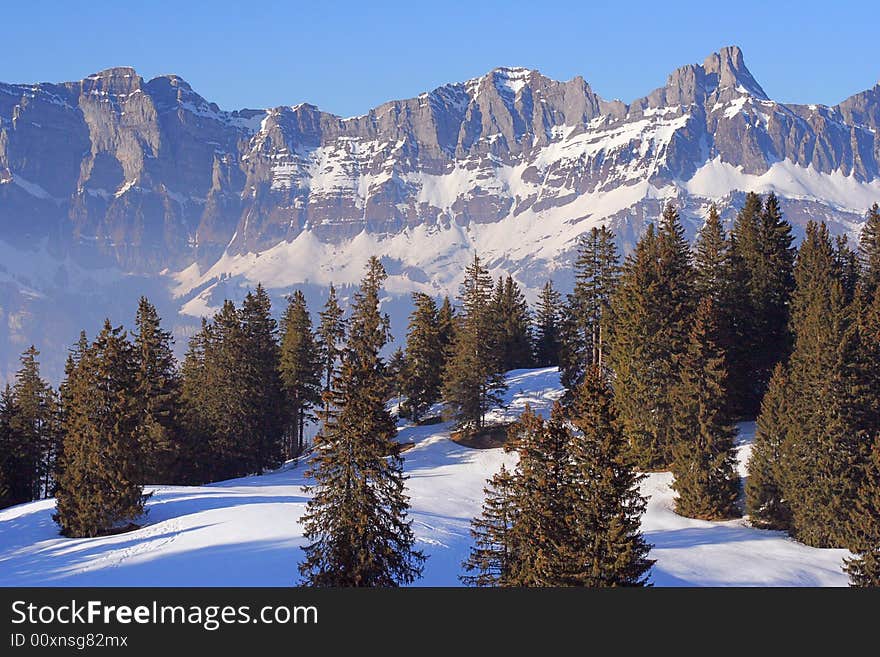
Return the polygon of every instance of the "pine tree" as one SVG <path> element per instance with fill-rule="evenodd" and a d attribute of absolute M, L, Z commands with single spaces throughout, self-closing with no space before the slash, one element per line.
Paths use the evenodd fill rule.
<path fill-rule="evenodd" d="M 791 358 L 790 383 L 793 389 L 787 435 L 783 448 L 785 490 L 792 512 L 792 530 L 795 537 L 813 547 L 845 546 L 848 536 L 848 510 L 852 507 L 858 486 L 859 464 L 864 458 L 865 438 L 859 420 L 857 394 L 853 395 L 861 385 L 859 373 L 853 367 L 857 350 L 857 337 L 850 329 L 851 314 L 846 312 L 843 288 L 835 261 L 834 246 L 826 227 L 810 221 L 799 254 L 795 273 L 797 288 L 792 300 L 792 323 L 795 336 L 795 348 Z"/>
<path fill-rule="evenodd" d="M 281 321 L 280 368 L 281 380 L 285 395 L 287 412 L 286 421 L 288 427 L 283 452 L 286 459 L 301 454 L 305 446 L 305 422 L 311 418 L 310 411 L 320 403 L 321 377 L 320 354 L 312 328 L 311 319 L 303 292 L 297 290 L 287 299 L 288 304 Z"/>
<path fill-rule="evenodd" d="M 344 319 L 344 312 L 340 306 L 335 288 L 331 283 L 327 301 L 323 309 L 319 314 L 320 321 L 316 336 L 321 366 L 320 370 L 323 382 L 321 397 L 323 401 L 323 410 L 320 416 L 324 423 L 328 420 L 332 411 L 330 401 L 333 393 L 332 388 L 332 383 L 337 373 L 346 333 L 346 323 Z"/>
<path fill-rule="evenodd" d="M 51 475 L 55 468 L 57 427 L 56 423 L 57 403 L 54 391 L 40 376 L 39 365 L 37 358 L 40 352 L 33 345 L 20 357 L 21 367 L 16 374 L 10 408 L 9 436 L 14 468 L 7 480 L 8 493 L 13 505 L 50 496 L 51 491 Z"/>
<path fill-rule="evenodd" d="M 854 300 L 860 277 L 860 266 L 858 254 L 854 250 L 849 247 L 847 235 L 838 235 L 835 240 L 835 264 L 841 284 L 844 297 L 844 304 L 848 305 Z"/>
<path fill-rule="evenodd" d="M 867 213 L 865 222 L 862 227 L 859 243 L 859 253 L 863 275 L 862 285 L 866 299 L 871 299 L 880 283 L 880 206 L 875 202 Z"/>
<path fill-rule="evenodd" d="M 175 480 L 183 484 L 197 484 L 209 481 L 213 478 L 219 456 L 210 448 L 215 436 L 213 424 L 209 416 L 212 407 L 211 397 L 216 395 L 217 391 L 209 382 L 208 359 L 209 346 L 212 341 L 212 329 L 207 320 L 202 318 L 200 330 L 191 336 L 181 370 L 181 439 L 174 468 Z"/>
<path fill-rule="evenodd" d="M 711 520 L 726 519 L 738 515 L 735 504 L 739 491 L 739 478 L 736 472 L 735 447 L 735 429 L 726 413 L 726 377 L 719 314 L 711 297 L 707 296 L 701 300 L 694 318 L 687 350 L 681 357 L 678 369 L 681 380 L 673 392 L 673 424 L 674 438 L 672 471 L 674 476 L 673 488 L 678 494 L 676 501 L 676 513 L 687 517 Z"/>
<path fill-rule="evenodd" d="M 501 587 L 513 585 L 512 576 L 517 558 L 517 550 L 514 535 L 518 512 L 514 492 L 514 477 L 503 464 L 500 471 L 491 478 L 484 490 L 485 494 L 481 515 L 471 522 L 471 534 L 473 541 L 469 556 L 463 564 L 464 571 L 469 574 L 461 575 L 461 580 L 465 585 Z"/>
<path fill-rule="evenodd" d="M 17 461 L 14 457 L 14 445 L 10 427 L 14 404 L 11 387 L 8 383 L 0 394 L 0 509 L 16 504 L 11 494 L 10 482 L 16 475 Z"/>
<path fill-rule="evenodd" d="M 874 438 L 871 456 L 854 505 L 850 513 L 850 519 L 853 535 L 850 543 L 855 556 L 845 560 L 845 569 L 849 576 L 851 586 L 860 587 L 880 587 L 880 432 Z"/>
<path fill-rule="evenodd" d="M 636 472 L 625 437 L 619 428 L 611 391 L 597 364 L 589 369 L 573 400 L 571 422 L 579 434 L 571 443 L 571 464 L 576 497 L 569 518 L 574 527 L 577 548 L 567 561 L 567 579 L 579 585 L 592 587 L 645 586 L 654 561 L 648 558 L 651 547 L 640 532 L 641 519 L 648 501 L 639 493 L 639 484 L 644 477 Z"/>
<path fill-rule="evenodd" d="M 545 284 L 539 297 L 536 311 L 534 332 L 535 336 L 535 364 L 539 367 L 549 367 L 559 365 L 562 308 L 561 295 L 553 287 L 552 282 L 548 280 Z"/>
<path fill-rule="evenodd" d="M 731 244 L 737 269 L 736 277 L 748 292 L 747 304 L 741 309 L 740 350 L 733 361 L 747 364 L 748 370 L 741 379 L 753 382 L 743 397 L 743 410 L 747 414 L 756 410 L 776 363 L 786 359 L 791 349 L 791 337 L 788 327 L 789 301 L 794 286 L 793 269 L 795 253 L 790 225 L 784 220 L 777 198 L 771 192 L 762 207 L 760 195 L 749 193 L 744 206 L 735 220 Z"/>
<path fill-rule="evenodd" d="M 238 383 L 246 406 L 246 430 L 252 443 L 253 470 L 258 473 L 280 466 L 283 456 L 283 436 L 286 422 L 285 399 L 279 368 L 278 324 L 271 315 L 271 303 L 268 295 L 262 285 L 258 284 L 255 290 L 246 295 L 241 308 L 242 349 L 239 355 L 244 361 L 242 368 L 245 377 Z"/>
<path fill-rule="evenodd" d="M 612 231 L 604 226 L 591 230 L 580 242 L 575 268 L 575 286 L 566 306 L 562 326 L 560 357 L 561 381 L 568 391 L 573 391 L 581 381 L 586 370 L 592 363 L 603 363 L 608 330 L 612 323 L 607 321 L 608 307 L 618 283 L 620 272 L 619 258 Z"/>
<path fill-rule="evenodd" d="M 108 320 L 93 344 L 86 350 L 77 366 L 78 373 L 70 382 L 69 403 L 65 411 L 64 463 L 59 476 L 56 495 L 56 519 L 64 535 L 75 537 L 92 537 L 105 534 L 137 519 L 143 513 L 145 498 L 142 486 L 144 466 L 139 443 L 139 420 L 136 385 L 136 365 L 132 346 L 122 329 L 112 327 Z"/>
<path fill-rule="evenodd" d="M 386 393 L 385 396 L 386 400 L 392 400 L 396 401 L 398 409 L 398 417 L 403 417 L 400 415 L 407 365 L 405 353 L 401 347 L 397 347 L 389 358 L 385 368 Z"/>
<path fill-rule="evenodd" d="M 160 319 L 155 307 L 145 297 L 141 297 L 136 314 L 133 341 L 136 370 L 136 387 L 140 418 L 140 446 L 144 455 L 145 469 L 144 473 L 145 483 L 173 483 L 174 475 L 172 468 L 177 459 L 179 432 L 179 410 L 180 380 L 176 361 L 173 354 L 173 338 L 169 332 L 161 328 Z"/>
<path fill-rule="evenodd" d="M 556 403 L 547 422 L 527 407 L 517 422 L 509 428 L 509 441 L 519 452 L 519 461 L 515 473 L 514 491 L 517 504 L 516 520 L 512 529 L 512 545 L 517 547 L 507 580 L 514 586 L 561 586 L 569 583 L 566 578 L 567 566 L 573 540 L 569 527 L 574 490 L 571 484 L 570 451 L 572 435 L 563 416 L 561 404 Z"/>
<path fill-rule="evenodd" d="M 379 260 L 374 257 L 369 260 L 366 274 L 354 299 L 348 343 L 339 373 L 332 387 L 337 415 L 326 422 L 317 438 L 310 472 L 315 481 L 304 519 L 304 535 L 310 543 L 304 548 L 305 558 L 299 568 L 305 584 L 316 586 L 394 586 L 411 583 L 422 574 L 424 555 L 413 548 L 415 540 L 407 513 L 409 505 L 404 489 L 403 460 L 396 448 L 395 423 L 385 407 L 384 365 L 379 355 L 389 336 L 389 319 L 380 310 L 380 291 L 386 275 Z"/>
<path fill-rule="evenodd" d="M 439 308 L 437 321 L 440 345 L 439 355 L 441 372 L 445 369 L 450 350 L 454 340 L 455 325 L 456 321 L 454 309 L 450 301 L 447 295 Z"/>
<path fill-rule="evenodd" d="M 621 281 L 611 305 L 611 320 L 614 326 L 608 359 L 615 376 L 615 400 L 624 432 L 631 445 L 640 467 L 649 470 L 667 468 L 673 460 L 672 450 L 673 444 L 672 427 L 668 419 L 671 415 L 671 394 L 679 379 L 677 358 L 687 348 L 689 327 L 694 305 L 694 275 L 690 260 L 690 253 L 678 213 L 670 203 L 666 205 L 658 233 L 651 226 L 636 246 L 635 253 L 627 259 Z"/>
<path fill-rule="evenodd" d="M 485 415 L 492 406 L 501 403 L 501 394 L 506 388 L 498 345 L 498 330 L 491 312 L 492 280 L 476 254 L 473 261 L 467 268 L 461 290 L 462 315 L 458 319 L 458 324 L 444 375 L 443 394 L 445 400 L 455 417 L 459 428 L 467 430 L 481 429 L 485 424 Z"/>
<path fill-rule="evenodd" d="M 402 379 L 402 392 L 406 399 L 405 405 L 407 416 L 415 422 L 419 422 L 427 410 L 440 399 L 442 360 L 438 356 L 442 350 L 438 313 L 435 301 L 428 295 L 415 292 L 412 296 L 414 307 L 409 319 L 405 358 L 405 366 Z"/>
<path fill-rule="evenodd" d="M 786 440 L 789 406 L 786 396 L 789 390 L 786 369 L 782 363 L 777 363 L 761 405 L 761 411 L 757 420 L 757 432 L 748 465 L 748 476 L 745 487 L 746 499 L 746 511 L 753 526 L 766 529 L 788 530 L 791 526 L 791 509 L 785 494 L 782 458 L 782 446 Z"/>
<path fill-rule="evenodd" d="M 508 275 L 505 279 L 499 278 L 492 306 L 499 332 L 498 341 L 499 357 L 503 371 L 532 367 L 532 354 L 531 318 L 527 302 L 518 284 Z"/>
<path fill-rule="evenodd" d="M 727 408 L 731 415 L 741 414 L 749 410 L 748 390 L 752 384 L 749 369 L 744 366 L 749 356 L 740 350 L 744 340 L 743 312 L 748 309 L 748 299 L 744 283 L 739 277 L 742 271 L 736 262 L 735 250 L 726 235 L 716 206 L 712 203 L 707 219 L 696 240 L 694 250 L 695 291 L 698 298 L 709 298 L 713 300 L 719 326 L 718 341 L 725 354 L 725 368 L 727 372 Z"/>

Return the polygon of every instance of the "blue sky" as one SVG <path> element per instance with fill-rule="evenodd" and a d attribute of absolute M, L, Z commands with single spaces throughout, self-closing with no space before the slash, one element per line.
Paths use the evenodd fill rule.
<path fill-rule="evenodd" d="M 559 80 L 582 75 L 602 97 L 630 101 L 663 84 L 668 73 L 678 66 L 699 61 L 723 45 L 736 44 L 743 48 L 747 65 L 769 96 L 783 101 L 832 104 L 874 85 L 880 77 L 880 2 L 868 0 L 846 2 L 732 1 L 672 2 L 628 0 L 613 2 L 468 1 L 392 2 L 386 0 L 285 2 L 169 1 L 29 0 L 0 6 L 2 33 L 0 80 L 8 82 L 60 81 L 78 79 L 109 66 L 133 65 L 144 78 L 175 72 L 189 81 L 196 91 L 224 108 L 263 107 L 310 102 L 343 116 L 359 114 L 388 99 L 410 97 L 444 83 L 478 76 L 498 65 L 527 66 Z"/>

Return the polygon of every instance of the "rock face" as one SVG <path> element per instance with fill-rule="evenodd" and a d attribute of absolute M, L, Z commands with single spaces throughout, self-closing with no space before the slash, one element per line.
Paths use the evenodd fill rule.
<path fill-rule="evenodd" d="M 729 47 L 671 73 L 665 86 L 630 104 L 601 99 L 581 77 L 562 83 L 523 68 L 498 68 L 477 79 L 443 86 L 412 99 L 388 102 L 360 117 L 340 118 L 307 104 L 263 110 L 222 111 L 174 75 L 144 81 L 132 68 L 110 68 L 78 82 L 27 85 L 0 84 L 0 255 L 9 254 L 0 265 L 0 379 L 20 345 L 33 336 L 40 302 L 53 309 L 57 294 L 101 296 L 89 305 L 95 312 L 126 308 L 113 290 L 123 280 L 149 281 L 152 292 L 167 296 L 167 313 L 198 315 L 247 284 L 262 280 L 279 294 L 296 285 L 355 281 L 368 251 L 382 254 L 392 275 L 388 288 L 399 294 L 415 289 L 454 293 L 462 260 L 473 247 L 485 254 L 494 269 L 513 272 L 526 286 L 538 288 L 549 274 L 565 283 L 567 263 L 581 232 L 605 220 L 613 225 L 625 250 L 649 221 L 655 220 L 664 199 L 676 199 L 694 233 L 710 201 L 718 201 L 729 220 L 746 190 L 777 191 L 789 218 L 800 224 L 810 217 L 827 220 L 836 232 L 856 233 L 866 206 L 880 198 L 880 84 L 833 107 L 783 104 L 770 100 L 748 70 L 738 47 Z M 57 339 L 70 343 L 76 332 Z"/>

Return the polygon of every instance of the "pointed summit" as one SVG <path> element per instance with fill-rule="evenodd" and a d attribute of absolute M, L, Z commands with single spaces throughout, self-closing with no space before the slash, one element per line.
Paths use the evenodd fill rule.
<path fill-rule="evenodd" d="M 704 60 L 703 68 L 707 75 L 718 75 L 718 87 L 741 87 L 750 94 L 762 99 L 768 99 L 767 95 L 752 75 L 745 65 L 741 49 L 734 45 L 722 48 L 719 52 L 711 54 Z"/>

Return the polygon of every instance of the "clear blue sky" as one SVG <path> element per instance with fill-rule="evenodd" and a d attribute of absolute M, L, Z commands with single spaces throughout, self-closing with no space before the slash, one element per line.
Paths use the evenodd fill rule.
<path fill-rule="evenodd" d="M 582 75 L 602 97 L 630 101 L 663 84 L 667 74 L 679 65 L 701 61 L 709 53 L 731 43 L 742 47 L 748 67 L 770 96 L 781 101 L 834 104 L 880 80 L 880 0 L 839 2 L 733 1 L 672 2 L 629 0 L 610 2 L 570 2 L 453 0 L 393 2 L 383 0 L 284 2 L 269 0 L 227 2 L 96 0 L 27 0 L 3 3 L 0 79 L 7 82 L 61 81 L 78 79 L 110 66 L 131 65 L 145 78 L 175 72 L 189 81 L 197 92 L 226 109 L 311 103 L 342 116 L 357 115 L 386 100 L 410 97 L 447 82 L 469 79 L 500 65 L 528 66 L 558 80 Z"/>

